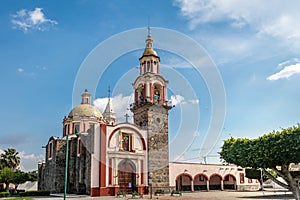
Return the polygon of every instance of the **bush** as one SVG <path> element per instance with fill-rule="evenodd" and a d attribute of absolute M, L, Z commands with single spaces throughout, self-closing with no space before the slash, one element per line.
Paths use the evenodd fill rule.
<path fill-rule="evenodd" d="M 0 198 L 3 197 L 9 197 L 9 192 L 0 192 Z"/>
<path fill-rule="evenodd" d="M 42 190 L 38 191 L 33 191 L 21 192 L 20 191 L 19 196 L 49 196 L 50 194 L 50 192 L 49 191 L 45 191 Z"/>

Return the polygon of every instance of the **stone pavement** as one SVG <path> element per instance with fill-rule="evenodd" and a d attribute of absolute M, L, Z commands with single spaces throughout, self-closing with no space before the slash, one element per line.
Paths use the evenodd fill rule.
<path fill-rule="evenodd" d="M 277 200 L 281 199 L 288 200 L 292 200 L 294 199 L 291 193 L 292 192 L 273 190 L 263 191 L 240 192 L 242 191 L 221 191 L 201 192 L 197 192 L 183 193 L 182 196 L 173 196 L 173 197 L 168 194 L 161 196 L 155 196 L 153 195 L 152 199 L 179 200 L 186 200 L 184 199 L 191 200 L 197 199 L 204 200 L 232 200 L 236 199 L 245 200 L 254 200 L 258 199 L 265 200 Z M 75 199 L 92 200 L 106 200 L 104 199 L 113 200 L 123 200 L 132 199 L 130 194 L 125 197 L 120 198 L 114 197 L 92 197 L 86 196 L 68 195 L 66 199 L 77 200 Z M 62 195 L 58 195 L 55 197 L 39 197 L 33 199 L 40 200 L 61 200 L 63 199 Z M 149 195 L 145 195 L 143 199 L 150 199 Z"/>

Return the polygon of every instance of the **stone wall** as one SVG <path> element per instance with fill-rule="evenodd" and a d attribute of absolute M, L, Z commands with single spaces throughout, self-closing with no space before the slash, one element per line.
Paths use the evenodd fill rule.
<path fill-rule="evenodd" d="M 46 156 L 45 163 L 41 164 L 39 167 L 39 172 L 38 189 L 41 190 L 47 190 L 51 192 L 52 193 L 62 193 L 64 189 L 64 180 L 65 158 L 65 144 L 66 144 L 64 140 L 56 139 L 52 137 L 49 141 L 46 147 Z M 52 145 L 52 155 L 53 156 L 49 157 L 50 148 Z M 52 143 L 52 144 L 50 147 L 50 143 Z"/>
<path fill-rule="evenodd" d="M 147 130 L 148 154 L 148 165 L 149 175 L 152 180 L 152 187 L 158 189 L 162 189 L 169 192 L 169 153 L 168 130 L 168 109 L 161 105 L 147 103 L 142 106 L 136 108 L 132 110 L 134 113 L 134 120 L 135 124 Z"/>

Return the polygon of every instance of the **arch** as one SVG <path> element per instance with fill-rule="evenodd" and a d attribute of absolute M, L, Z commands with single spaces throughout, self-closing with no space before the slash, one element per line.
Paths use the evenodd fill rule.
<path fill-rule="evenodd" d="M 221 183 L 223 180 L 221 175 L 214 173 L 216 174 L 212 174 L 209 179 L 209 186 L 210 190 L 219 190 L 223 189 L 221 187 Z"/>
<path fill-rule="evenodd" d="M 127 129 L 131 130 L 138 135 L 138 136 L 142 143 L 143 150 L 146 150 L 146 144 L 145 140 L 141 134 L 136 130 L 130 127 L 120 127 L 116 129 L 109 135 L 108 143 L 108 147 L 110 147 L 110 143 L 113 136 L 118 131 L 122 129 Z"/>
<path fill-rule="evenodd" d="M 234 175 L 230 174 L 226 174 L 224 177 L 224 189 L 227 190 L 225 189 L 230 190 L 230 189 L 232 190 L 236 190 L 236 177 Z"/>
<path fill-rule="evenodd" d="M 208 190 L 207 185 L 208 176 L 205 174 L 201 173 L 194 176 L 194 189 L 195 191 L 200 190 Z"/>
<path fill-rule="evenodd" d="M 136 184 L 136 166 L 132 161 L 128 159 L 123 159 L 118 165 L 118 178 L 119 190 L 123 192 L 130 193 L 137 191 Z"/>
<path fill-rule="evenodd" d="M 154 102 L 157 103 L 161 100 L 162 97 L 163 99 L 162 94 L 163 93 L 162 90 L 163 86 L 159 83 L 154 83 L 153 86 L 153 94 L 151 94 L 153 97 Z"/>
<path fill-rule="evenodd" d="M 191 182 L 193 179 L 191 175 L 186 173 L 181 173 L 183 174 L 179 174 L 176 178 L 176 190 L 181 191 L 190 191 L 192 190 L 191 183 Z"/>

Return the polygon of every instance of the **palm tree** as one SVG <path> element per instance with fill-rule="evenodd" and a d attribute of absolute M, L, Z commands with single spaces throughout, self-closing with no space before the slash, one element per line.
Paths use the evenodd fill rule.
<path fill-rule="evenodd" d="M 8 167 L 14 170 L 19 166 L 20 162 L 20 157 L 17 155 L 20 153 L 15 150 L 17 149 L 9 148 L 6 151 L 5 149 L 3 154 L 1 154 L 0 159 L 1 164 L 0 165 L 3 167 Z"/>

